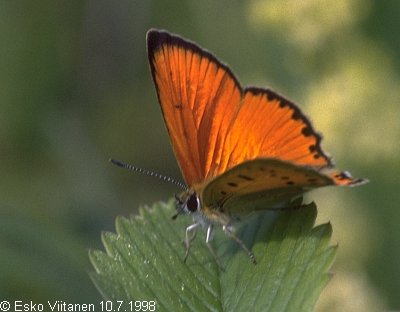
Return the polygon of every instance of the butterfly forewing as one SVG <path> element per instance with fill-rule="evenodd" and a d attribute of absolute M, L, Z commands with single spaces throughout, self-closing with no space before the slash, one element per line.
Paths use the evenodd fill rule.
<path fill-rule="evenodd" d="M 173 36 L 166 32 L 153 30 L 148 32 L 148 53 L 153 79 L 155 83 L 159 100 L 175 153 L 186 181 L 190 185 L 203 181 L 209 174 L 211 168 L 221 159 L 221 152 L 231 124 L 235 117 L 241 98 L 241 89 L 236 79 L 227 67 L 216 59 L 213 55 L 194 44 L 177 36 Z"/>
<path fill-rule="evenodd" d="M 224 157 L 228 162 L 218 168 L 220 171 L 216 175 L 240 163 L 244 160 L 253 159 L 257 157 L 276 158 L 294 163 L 299 165 L 319 168 L 330 167 L 331 163 L 329 158 L 322 150 L 320 146 L 320 137 L 314 130 L 308 120 L 294 104 L 268 89 L 248 88 L 245 92 L 242 105 L 230 131 L 228 137 L 224 152 L 225 155 L 230 154 L 229 157 Z"/>

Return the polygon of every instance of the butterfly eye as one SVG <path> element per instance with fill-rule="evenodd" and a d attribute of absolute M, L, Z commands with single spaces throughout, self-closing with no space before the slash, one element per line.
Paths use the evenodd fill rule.
<path fill-rule="evenodd" d="M 186 206 L 190 213 L 191 212 L 195 212 L 199 209 L 200 205 L 199 199 L 195 193 L 192 193 L 187 200 L 186 205 Z"/>

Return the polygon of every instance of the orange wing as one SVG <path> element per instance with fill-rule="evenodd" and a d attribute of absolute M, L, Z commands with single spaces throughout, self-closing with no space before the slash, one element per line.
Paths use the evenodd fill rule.
<path fill-rule="evenodd" d="M 189 186 L 202 182 L 206 179 L 215 177 L 243 161 L 259 158 L 275 158 L 318 170 L 332 167 L 330 158 L 320 148 L 320 137 L 313 128 L 310 122 L 296 105 L 270 90 L 258 88 L 249 88 L 243 89 L 229 67 L 218 60 L 214 55 L 191 42 L 165 31 L 150 30 L 147 35 L 147 44 L 150 67 L 165 121 L 179 165 L 186 181 Z M 334 178 L 343 173 L 334 173 L 329 175 L 338 184 L 352 184 L 353 178 Z"/>
<path fill-rule="evenodd" d="M 356 178 L 352 177 L 350 173 L 347 171 L 338 171 L 334 170 L 336 171 L 330 171 L 326 173 L 334 182 L 335 185 L 344 186 L 349 186 L 351 187 L 365 184 L 369 182 L 369 180 L 364 178 Z"/>
<path fill-rule="evenodd" d="M 222 144 L 226 136 L 231 123 L 235 118 L 238 106 L 241 100 L 241 87 L 227 66 L 223 65 L 211 54 L 201 49 L 193 43 L 163 31 L 151 30 L 147 34 L 148 53 L 151 70 L 156 87 L 159 100 L 174 150 L 185 179 L 189 185 L 203 181 L 209 173 L 214 152 L 218 153 L 222 148 Z"/>
<path fill-rule="evenodd" d="M 321 137 L 314 130 L 309 120 L 305 117 L 297 106 L 283 97 L 268 89 L 256 88 L 245 88 L 241 106 L 229 132 L 222 154 L 220 165 L 214 174 L 219 174 L 236 165 L 246 160 L 263 157 L 276 158 L 294 163 L 298 165 L 313 167 L 317 169 L 331 166 L 331 160 L 322 150 L 320 146 Z"/>

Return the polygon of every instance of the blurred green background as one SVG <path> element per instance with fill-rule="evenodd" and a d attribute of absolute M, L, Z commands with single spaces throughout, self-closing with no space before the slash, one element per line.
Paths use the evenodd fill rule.
<path fill-rule="evenodd" d="M 330 188 L 316 191 L 309 196 L 319 205 L 319 222 L 331 221 L 334 229 L 333 243 L 339 243 L 338 257 L 333 269 L 334 277 L 318 303 L 318 311 L 370 311 L 400 309 L 400 208 L 399 182 L 400 118 L 400 2 L 372 0 L 304 1 L 291 0 L 157 1 L 25 1 L 0 1 L 0 299 L 32 301 L 64 300 L 70 303 L 99 302 L 100 296 L 88 277 L 91 268 L 87 252 L 89 248 L 101 248 L 100 234 L 102 230 L 113 230 L 115 216 L 132 214 L 139 205 L 170 198 L 176 190 L 173 186 L 119 169 L 107 163 L 110 156 L 178 178 L 181 177 L 169 143 L 148 68 L 145 41 L 145 33 L 150 27 L 164 28 L 198 42 L 229 64 L 244 85 L 268 86 L 296 101 L 311 118 L 316 128 L 324 134 L 323 147 L 333 155 L 339 168 L 351 170 L 354 176 L 368 177 L 371 181 L 368 185 L 353 189 Z"/>

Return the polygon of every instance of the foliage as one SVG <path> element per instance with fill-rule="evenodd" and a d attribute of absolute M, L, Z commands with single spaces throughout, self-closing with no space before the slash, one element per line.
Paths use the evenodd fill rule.
<path fill-rule="evenodd" d="M 208 249 L 203 237 L 196 237 L 186 263 L 183 262 L 184 249 L 181 241 L 189 221 L 184 216 L 175 221 L 170 220 L 174 208 L 172 202 L 167 204 L 159 203 L 150 208 L 141 208 L 139 216 L 134 216 L 129 219 L 119 217 L 116 221 L 116 233 L 103 233 L 103 241 L 106 251 L 91 251 L 90 256 L 96 272 L 91 275 L 93 280 L 105 299 L 114 300 L 156 300 L 159 311 L 173 311 L 179 308 L 185 311 L 310 311 L 330 277 L 328 271 L 333 261 L 337 247 L 330 247 L 331 225 L 327 224 L 313 227 L 316 216 L 316 206 L 311 204 L 300 209 L 277 214 L 270 212 L 255 215 L 242 222 L 237 234 L 254 252 L 259 264 L 253 265 L 247 256 L 237 244 L 229 239 L 220 231 L 213 240 L 213 246 L 220 256 L 221 267 Z"/>

